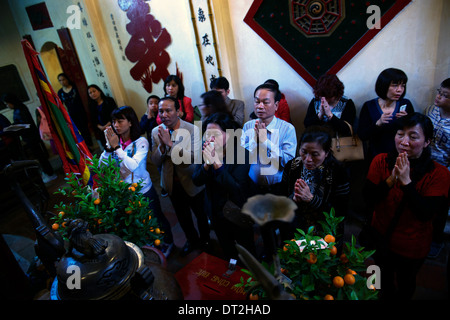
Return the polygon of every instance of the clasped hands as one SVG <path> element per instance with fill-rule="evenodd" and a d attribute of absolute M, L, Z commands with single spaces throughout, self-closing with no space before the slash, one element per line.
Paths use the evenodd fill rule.
<path fill-rule="evenodd" d="M 267 131 L 265 123 L 259 120 L 256 120 L 255 123 L 254 127 L 255 135 L 255 140 L 260 143 L 264 143 L 267 139 Z"/>
<path fill-rule="evenodd" d="M 111 148 L 113 149 L 119 145 L 119 137 L 110 125 L 105 130 L 104 132 L 106 140 L 107 140 Z"/>
<path fill-rule="evenodd" d="M 297 179 L 294 186 L 294 193 L 293 200 L 296 202 L 311 202 L 313 198 L 313 194 L 311 192 L 309 187 L 305 181 L 301 179 Z"/>
<path fill-rule="evenodd" d="M 321 101 L 319 112 L 317 115 L 320 120 L 322 120 L 324 115 L 329 119 L 330 119 L 333 117 L 333 113 L 331 111 L 332 107 L 329 104 L 325 97 L 323 97 L 322 96 Z"/>
<path fill-rule="evenodd" d="M 386 181 L 389 187 L 390 187 L 394 186 L 397 182 L 402 186 L 408 185 L 411 181 L 410 174 L 410 163 L 406 152 L 399 154 L 391 174 Z"/>
<path fill-rule="evenodd" d="M 222 165 L 222 156 L 218 150 L 217 151 L 214 144 L 215 138 L 215 136 L 212 136 L 204 142 L 203 147 L 202 153 L 204 161 L 204 166 L 205 170 L 208 170 L 211 165 L 216 169 L 220 168 Z"/>
<path fill-rule="evenodd" d="M 158 129 L 158 136 L 160 143 L 160 148 L 162 153 L 165 148 L 167 145 L 170 149 L 173 145 L 173 142 L 171 138 L 171 135 L 168 128 L 164 128 L 161 126 L 159 126 Z"/>

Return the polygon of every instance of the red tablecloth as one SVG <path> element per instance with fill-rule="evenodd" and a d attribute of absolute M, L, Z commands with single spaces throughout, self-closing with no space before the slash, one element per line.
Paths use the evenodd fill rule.
<path fill-rule="evenodd" d="M 246 280 L 249 276 L 240 270 L 243 268 L 237 265 L 233 273 L 228 272 L 228 262 L 203 252 L 196 258 L 183 268 L 176 273 L 175 276 L 182 290 L 185 300 L 242 300 L 246 299 L 246 294 L 242 287 L 236 287 L 235 284 L 240 283 L 241 276 Z"/>

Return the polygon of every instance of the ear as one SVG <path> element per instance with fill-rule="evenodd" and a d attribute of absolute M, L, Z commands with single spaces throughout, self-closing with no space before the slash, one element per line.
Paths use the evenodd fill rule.
<path fill-rule="evenodd" d="M 275 110 L 276 112 L 279 106 L 279 101 L 276 101 L 274 105 L 275 105 Z"/>
<path fill-rule="evenodd" d="M 424 144 L 424 148 L 428 147 L 431 142 L 431 140 L 426 140 Z"/>

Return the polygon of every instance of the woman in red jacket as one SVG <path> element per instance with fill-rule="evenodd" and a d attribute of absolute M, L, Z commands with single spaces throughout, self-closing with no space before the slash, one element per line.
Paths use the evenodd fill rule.
<path fill-rule="evenodd" d="M 374 208 L 371 225 L 385 238 L 387 246 L 385 250 L 378 249 L 374 256 L 375 262 L 381 269 L 381 297 L 388 299 L 409 299 L 413 297 L 416 285 L 416 276 L 429 251 L 432 239 L 432 222 L 437 212 L 448 207 L 448 199 L 450 184 L 450 173 L 447 168 L 432 160 L 430 151 L 428 147 L 433 136 L 433 126 L 429 118 L 419 113 L 412 113 L 401 118 L 395 138 L 396 152 L 379 154 L 372 161 L 367 177 L 363 192 L 366 202 Z"/>
<path fill-rule="evenodd" d="M 174 75 L 169 75 L 166 79 L 164 83 L 164 88 L 165 96 L 169 96 L 174 98 L 178 100 L 180 104 L 179 117 L 186 122 L 193 123 L 194 119 L 194 110 L 192 104 L 192 99 L 186 96 L 185 95 L 185 88 L 181 80 L 178 76 Z M 157 120 L 158 125 L 162 123 L 160 119 L 158 113 Z"/>

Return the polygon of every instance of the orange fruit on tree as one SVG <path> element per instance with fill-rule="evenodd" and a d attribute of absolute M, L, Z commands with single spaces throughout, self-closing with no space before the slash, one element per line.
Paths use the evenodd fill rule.
<path fill-rule="evenodd" d="M 344 276 L 344 280 L 345 284 L 349 285 L 353 285 L 355 282 L 355 277 L 351 274 L 347 274 Z"/>
<path fill-rule="evenodd" d="M 131 214 L 132 213 L 132 209 L 128 207 L 125 209 L 125 213 L 127 214 Z"/>
<path fill-rule="evenodd" d="M 259 299 L 259 295 L 257 294 L 250 293 L 249 298 L 251 300 L 257 300 Z"/>
<path fill-rule="evenodd" d="M 344 262 L 344 264 L 349 262 L 349 261 L 346 255 L 343 253 L 342 255 L 341 253 L 340 260 L 343 264 Z"/>
<path fill-rule="evenodd" d="M 65 214 L 65 212 L 64 211 L 60 211 L 59 213 L 59 217 L 62 218 Z"/>
<path fill-rule="evenodd" d="M 160 245 L 161 241 L 158 239 L 157 238 L 154 242 L 155 245 L 158 246 Z"/>
<path fill-rule="evenodd" d="M 358 273 L 356 272 L 355 271 L 351 269 L 347 269 L 346 273 L 349 274 L 355 275 Z"/>
<path fill-rule="evenodd" d="M 136 187 L 135 188 L 139 185 L 136 183 L 132 183 L 132 187 Z"/>
<path fill-rule="evenodd" d="M 135 191 L 135 187 L 132 186 L 128 188 L 130 190 L 134 192 Z"/>
<path fill-rule="evenodd" d="M 156 234 L 160 234 L 161 232 L 162 231 L 158 228 L 156 228 L 155 231 Z"/>
<path fill-rule="evenodd" d="M 57 230 L 59 228 L 59 224 L 58 223 L 54 223 L 53 225 L 52 223 L 52 228 L 53 230 Z"/>
<path fill-rule="evenodd" d="M 341 288 L 344 286 L 344 282 L 345 283 L 343 278 L 339 276 L 335 276 L 332 281 L 334 286 L 337 288 Z"/>
<path fill-rule="evenodd" d="M 334 297 L 332 295 L 328 294 L 327 293 L 324 297 L 324 300 L 334 300 Z"/>
<path fill-rule="evenodd" d="M 334 242 L 335 242 L 335 237 L 333 236 L 334 235 L 328 234 L 324 237 L 325 242 L 329 243 Z"/>
<path fill-rule="evenodd" d="M 337 250 L 336 246 L 331 246 L 333 247 L 329 248 L 331 256 L 332 255 L 336 255 L 337 254 Z"/>
<path fill-rule="evenodd" d="M 100 198 L 97 198 L 94 202 L 95 206 L 96 205 L 100 204 L 101 201 Z"/>
<path fill-rule="evenodd" d="M 310 264 L 315 264 L 317 261 L 317 257 L 314 253 L 310 252 L 309 254 L 309 258 L 307 258 L 307 262 Z"/>

